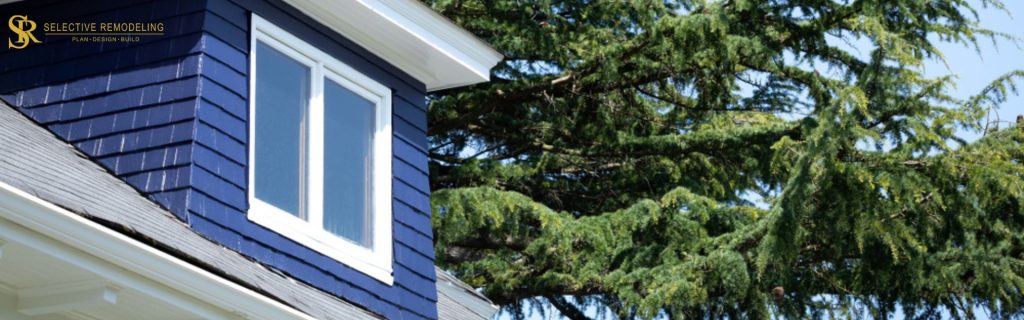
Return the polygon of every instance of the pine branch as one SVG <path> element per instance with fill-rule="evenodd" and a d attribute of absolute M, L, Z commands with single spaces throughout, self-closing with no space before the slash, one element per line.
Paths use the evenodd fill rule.
<path fill-rule="evenodd" d="M 591 320 L 583 312 L 570 303 L 562 296 L 546 296 L 545 298 L 565 317 L 571 320 Z"/>
<path fill-rule="evenodd" d="M 888 316 L 899 306 L 917 315 L 937 315 L 940 308 L 964 312 L 986 305 L 1003 318 L 1024 311 L 1023 243 L 1015 231 L 1024 229 L 1024 164 L 1024 130 L 995 127 L 974 143 L 957 136 L 962 128 L 971 128 L 1014 91 L 1019 72 L 996 80 L 978 96 L 959 100 L 951 93 L 955 78 L 929 79 L 918 66 L 929 60 L 943 61 L 940 41 L 976 46 L 978 38 L 999 38 L 999 34 L 982 28 L 969 2 L 954 0 L 755 1 L 667 2 L 552 2 L 525 6 L 515 1 L 427 1 L 490 42 L 509 57 L 493 70 L 493 82 L 431 93 L 429 111 L 431 205 L 437 263 L 455 271 L 498 303 L 512 310 L 527 300 L 544 301 L 568 317 L 583 318 L 582 309 L 564 296 L 587 297 L 587 304 L 626 317 L 648 319 L 660 317 L 809 318 L 819 314 Z M 836 40 L 862 47 L 863 53 L 837 44 Z"/>

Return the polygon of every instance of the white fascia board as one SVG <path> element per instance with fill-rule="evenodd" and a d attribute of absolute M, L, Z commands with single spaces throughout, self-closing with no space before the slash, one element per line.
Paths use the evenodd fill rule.
<path fill-rule="evenodd" d="M 33 316 L 71 312 L 77 310 L 117 305 L 121 288 L 105 279 L 90 279 L 81 281 L 72 282 L 56 283 L 18 289 L 17 296 L 17 308 L 20 313 Z"/>
<path fill-rule="evenodd" d="M 474 84 L 489 81 L 490 69 L 500 62 L 503 56 L 481 40 L 416 0 L 343 0 L 339 1 L 317 0 L 284 0 L 289 4 L 312 18 L 351 40 L 425 84 L 428 91 L 438 90 Z"/>
<path fill-rule="evenodd" d="M 20 242 L 68 261 L 73 261 L 90 271 L 119 283 L 128 283 L 135 289 L 154 296 L 164 297 L 164 301 L 192 310 L 212 319 L 290 319 L 315 320 L 311 316 L 186 262 L 7 184 L 0 181 L 0 237 L 11 237 L 10 241 Z M 206 304 L 218 307 L 228 314 L 204 308 Z M 172 289 L 180 294 L 168 293 L 166 288 Z"/>

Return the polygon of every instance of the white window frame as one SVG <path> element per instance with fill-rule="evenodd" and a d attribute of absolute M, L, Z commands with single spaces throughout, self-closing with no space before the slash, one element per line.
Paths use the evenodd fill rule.
<path fill-rule="evenodd" d="M 256 15 L 252 13 L 251 20 L 249 97 L 249 111 L 248 198 L 249 202 L 248 219 L 389 285 L 393 285 L 392 216 L 392 128 L 391 123 L 392 113 L 391 90 L 333 57 Z M 256 68 L 256 48 L 258 42 L 263 43 L 310 68 L 311 78 L 310 96 L 307 117 L 308 128 L 307 137 L 308 153 L 304 158 L 306 170 L 304 207 L 307 221 L 256 198 L 254 182 L 255 169 L 258 164 L 255 160 L 255 116 L 256 79 L 258 75 Z M 325 79 L 329 79 L 375 104 L 375 131 L 373 135 L 371 185 L 371 203 L 366 204 L 372 213 L 373 240 L 370 249 L 323 229 L 324 161 L 324 94 Z"/>

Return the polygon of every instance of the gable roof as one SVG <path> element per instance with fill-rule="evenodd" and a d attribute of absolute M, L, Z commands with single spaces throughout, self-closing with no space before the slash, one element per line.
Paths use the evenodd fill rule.
<path fill-rule="evenodd" d="M 9 185 L 147 244 L 205 270 L 318 319 L 379 319 L 376 315 L 327 293 L 286 276 L 204 238 L 164 209 L 140 194 L 126 183 L 112 175 L 77 150 L 0 100 L 0 183 Z M 478 305 L 486 299 L 479 295 L 466 295 L 455 297 L 439 292 L 439 309 Z M 441 309 L 439 314 L 460 314 Z M 490 314 L 478 314 L 478 319 L 489 318 Z M 450 282 L 459 280 L 446 278 Z M 438 271 L 439 277 L 445 272 Z"/>

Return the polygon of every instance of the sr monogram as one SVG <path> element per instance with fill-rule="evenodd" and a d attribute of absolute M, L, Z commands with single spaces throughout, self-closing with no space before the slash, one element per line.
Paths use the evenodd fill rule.
<path fill-rule="evenodd" d="M 36 29 L 37 25 L 34 21 L 28 19 L 27 15 L 13 15 L 9 20 L 9 27 L 17 36 L 17 41 L 12 41 L 9 37 L 8 42 L 9 48 L 18 49 L 23 49 L 31 43 L 42 43 L 31 33 Z"/>

